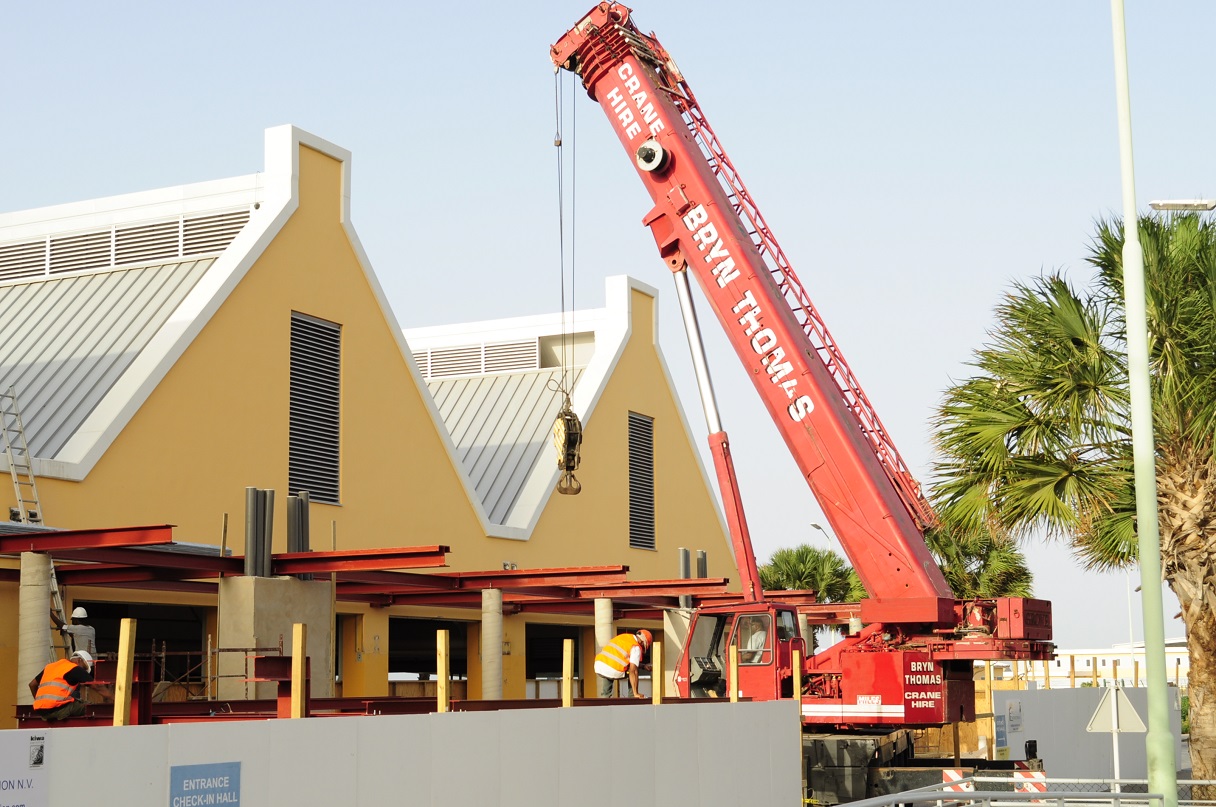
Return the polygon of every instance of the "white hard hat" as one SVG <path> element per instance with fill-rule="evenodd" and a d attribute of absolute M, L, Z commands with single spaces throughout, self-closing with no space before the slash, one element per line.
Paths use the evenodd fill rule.
<path fill-rule="evenodd" d="M 71 618 L 78 619 L 83 619 L 88 618 L 88 614 L 85 608 L 78 606 L 73 611 L 71 614 Z"/>
<path fill-rule="evenodd" d="M 91 672 L 93 667 L 93 658 L 89 652 L 82 650 L 78 650 L 71 655 L 70 659 L 81 659 L 85 662 L 87 670 Z"/>

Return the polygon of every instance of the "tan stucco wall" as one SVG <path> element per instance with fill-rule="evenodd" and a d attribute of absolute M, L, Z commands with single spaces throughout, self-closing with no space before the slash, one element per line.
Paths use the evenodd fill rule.
<path fill-rule="evenodd" d="M 581 464 L 577 476 L 584 488 L 578 496 L 552 496 L 535 529 L 528 549 L 547 560 L 577 557 L 579 565 L 628 564 L 631 579 L 668 579 L 678 577 L 678 547 L 707 550 L 709 577 L 732 577 L 732 589 L 739 586 L 726 532 L 717 517 L 710 491 L 697 464 L 695 449 L 681 423 L 678 405 L 668 383 L 654 345 L 655 300 L 649 294 L 632 290 L 633 334 L 594 411 L 585 425 Z M 628 411 L 654 417 L 654 449 L 656 550 L 630 548 L 628 538 Z"/>
<path fill-rule="evenodd" d="M 219 545 L 224 515 L 228 516 L 227 546 L 242 555 L 245 486 L 276 489 L 274 552 L 286 551 L 290 318 L 292 310 L 342 324 L 341 506 L 312 503 L 313 549 L 327 550 L 335 530 L 339 549 L 447 544 L 450 568 L 458 570 L 497 569 L 505 559 L 526 568 L 628 564 L 633 579 L 676 577 L 678 546 L 708 550 L 710 576 L 737 578 L 729 547 L 655 347 L 655 301 L 648 293 L 631 291 L 633 334 L 586 426 L 579 496 L 551 496 L 529 541 L 487 537 L 427 406 L 420 380 L 411 374 L 390 321 L 385 318 L 341 222 L 344 165 L 337 159 L 301 146 L 298 208 L 81 483 L 40 477 L 39 490 L 48 523 L 65 529 L 172 523 L 176 540 Z M 632 410 L 655 418 L 656 551 L 628 547 L 627 411 Z M 388 616 L 407 613 L 407 609 L 361 609 L 362 653 L 344 645 L 344 695 L 388 693 Z M 214 608 L 215 597 L 113 589 L 78 589 L 68 597 L 137 602 L 190 602 Z M 508 698 L 523 687 L 523 621 L 504 666 Z M 0 648 L 16 627 L 16 619 L 0 615 Z M 470 652 L 470 694 L 480 688 L 477 654 Z M 9 694 L 16 688 L 7 666 L 0 663 L 0 687 Z M 16 584 L 0 583 L 0 605 L 16 598 Z M 589 625 L 589 618 L 560 620 Z M 212 615 L 207 632 L 217 631 Z"/>
<path fill-rule="evenodd" d="M 328 548 L 331 521 L 337 521 L 339 545 L 345 548 L 453 543 L 478 532 L 477 520 L 421 396 L 340 223 L 341 162 L 303 146 L 300 155 L 300 207 L 82 482 L 42 479 L 38 485 L 49 524 L 80 528 L 147 523 L 174 523 L 176 540 L 219 544 L 223 512 L 230 515 L 229 545 L 243 552 L 244 486 L 276 489 L 274 551 L 285 551 L 288 436 L 290 317 L 293 310 L 342 324 L 342 507 L 312 504 L 313 536 Z"/>

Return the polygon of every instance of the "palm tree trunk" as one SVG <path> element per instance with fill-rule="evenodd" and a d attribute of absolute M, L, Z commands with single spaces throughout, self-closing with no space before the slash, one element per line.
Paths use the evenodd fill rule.
<path fill-rule="evenodd" d="M 1190 733 L 1190 756 L 1194 780 L 1216 780 L 1216 654 L 1212 653 L 1216 645 L 1216 614 L 1200 602 L 1195 602 L 1193 608 L 1183 603 L 1183 614 L 1186 622 L 1190 663 L 1188 678 Z M 1206 794 L 1194 793 L 1192 799 L 1216 800 L 1216 787 L 1205 787 Z"/>

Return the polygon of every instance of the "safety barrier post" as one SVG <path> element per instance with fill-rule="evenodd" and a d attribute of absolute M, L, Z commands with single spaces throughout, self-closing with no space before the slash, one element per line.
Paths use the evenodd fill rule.
<path fill-rule="evenodd" d="M 801 652 L 795 648 L 792 653 L 792 658 L 791 662 L 792 668 L 792 688 L 793 696 L 795 700 L 801 701 L 802 679 L 802 667 Z"/>
<path fill-rule="evenodd" d="M 652 647 L 652 672 L 651 676 L 652 684 L 652 703 L 655 705 L 660 705 L 663 697 L 664 681 L 665 677 L 664 673 L 662 651 L 662 642 L 655 642 Z"/>
<path fill-rule="evenodd" d="M 302 718 L 306 716 L 307 702 L 308 671 L 307 658 L 307 625 L 303 623 L 294 623 L 293 628 L 291 673 L 292 677 L 291 702 L 291 718 Z"/>
<path fill-rule="evenodd" d="M 442 713 L 448 712 L 450 708 L 450 639 L 449 630 L 437 630 L 437 712 Z"/>
<path fill-rule="evenodd" d="M 117 673 L 113 719 L 113 726 L 125 726 L 130 725 L 134 656 L 136 628 L 136 619 L 122 618 L 120 626 Z"/>
<path fill-rule="evenodd" d="M 573 707 L 574 644 L 574 639 L 567 638 L 563 640 L 563 660 L 561 694 L 563 707 Z"/>
<path fill-rule="evenodd" d="M 731 682 L 730 691 L 730 702 L 737 703 L 739 699 L 739 687 L 738 674 L 739 670 L 738 657 L 738 649 L 737 645 L 731 645 L 729 649 L 729 673 Z"/>

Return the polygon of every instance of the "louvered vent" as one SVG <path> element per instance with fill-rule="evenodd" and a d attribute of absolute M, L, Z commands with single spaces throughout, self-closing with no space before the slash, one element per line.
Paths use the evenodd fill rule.
<path fill-rule="evenodd" d="M 628 473 L 629 495 L 629 546 L 634 548 L 655 550 L 656 546 L 655 527 L 654 464 L 653 418 L 633 412 L 628 412 Z"/>
<path fill-rule="evenodd" d="M 495 344 L 486 344 L 484 350 L 484 373 L 497 373 L 518 370 L 538 370 L 539 364 L 538 345 L 536 339 L 527 341 Z"/>
<path fill-rule="evenodd" d="M 430 378 L 430 372 L 429 357 L 430 351 L 417 351 L 412 353 L 413 358 L 421 373 L 424 378 Z"/>
<path fill-rule="evenodd" d="M 46 266 L 46 245 L 44 241 L 36 242 L 12 244 L 0 246 L 0 281 L 36 276 L 43 274 Z"/>
<path fill-rule="evenodd" d="M 227 247 L 249 220 L 250 214 L 248 209 L 219 214 L 187 219 L 184 226 L 184 254 L 195 254 L 221 251 Z"/>
<path fill-rule="evenodd" d="M 175 220 L 166 222 L 129 227 L 118 228 L 115 232 L 115 264 L 124 264 L 163 259 L 175 259 L 179 256 L 181 243 L 180 222 Z"/>
<path fill-rule="evenodd" d="M 540 368 L 540 356 L 538 340 L 441 348 L 414 352 L 414 358 L 424 378 L 431 378 L 493 374 L 515 371 L 532 371 Z"/>
<path fill-rule="evenodd" d="M 341 325 L 294 312 L 291 319 L 289 414 L 289 494 L 307 491 L 313 501 L 337 504 L 340 500 L 340 385 Z"/>
<path fill-rule="evenodd" d="M 111 230 L 51 239 L 49 273 L 54 274 L 102 268 L 111 265 Z"/>
<path fill-rule="evenodd" d="M 250 218 L 250 210 L 243 209 L 188 218 L 178 217 L 171 220 L 112 228 L 92 232 L 46 238 L 34 241 L 0 245 L 0 281 L 102 269 L 139 263 L 168 262 L 192 256 L 221 252 L 226 249 Z"/>
<path fill-rule="evenodd" d="M 481 345 L 464 347 L 436 349 L 430 351 L 430 377 L 444 377 L 466 375 L 475 375 L 481 373 Z"/>

